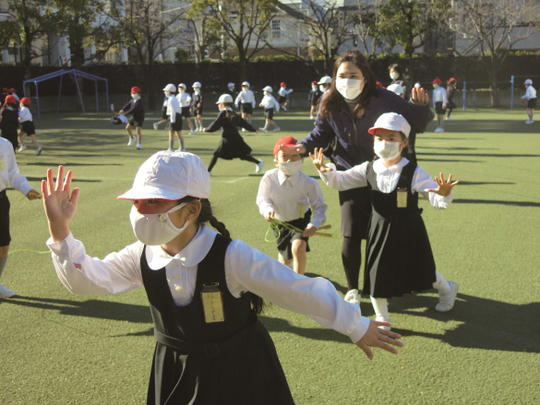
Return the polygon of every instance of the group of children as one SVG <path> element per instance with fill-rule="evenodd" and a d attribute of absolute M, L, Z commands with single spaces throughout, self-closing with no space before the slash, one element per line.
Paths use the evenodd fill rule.
<path fill-rule="evenodd" d="M 31 141 L 35 147 L 35 154 L 40 156 L 42 149 L 36 138 L 35 126 L 33 120 L 32 114 L 29 108 L 31 104 L 31 98 L 25 97 L 19 100 L 14 93 L 6 96 L 3 103 L 0 107 L 0 125 L 2 137 L 10 141 L 15 151 L 21 152 L 27 149 L 23 139 L 24 135 L 29 136 Z M 19 131 L 19 124 L 21 127 Z M 10 89 L 14 91 L 16 89 Z"/>

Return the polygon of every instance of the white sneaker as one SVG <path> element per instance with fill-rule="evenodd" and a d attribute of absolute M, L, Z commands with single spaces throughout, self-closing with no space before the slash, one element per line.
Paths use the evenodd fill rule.
<path fill-rule="evenodd" d="M 437 311 L 444 312 L 450 311 L 453 308 L 458 291 L 459 287 L 458 283 L 450 281 L 447 281 L 451 289 L 447 294 L 439 293 L 439 302 L 435 308 Z"/>
<path fill-rule="evenodd" d="M 256 170 L 255 173 L 260 173 L 264 165 L 264 161 L 261 160 L 256 166 Z"/>
<path fill-rule="evenodd" d="M 14 291 L 10 290 L 5 287 L 0 283 L 0 298 L 9 298 L 15 296 L 16 294 Z"/>
<path fill-rule="evenodd" d="M 153 126 L 154 130 L 158 130 L 159 122 L 158 124 L 157 122 L 153 124 Z"/>
<path fill-rule="evenodd" d="M 358 289 L 353 289 L 348 291 L 344 298 L 344 300 L 348 302 L 353 304 L 360 305 L 361 296 Z"/>
<path fill-rule="evenodd" d="M 129 139 L 127 146 L 132 146 L 134 144 L 135 140 L 135 138 L 130 136 Z"/>
<path fill-rule="evenodd" d="M 42 151 L 42 147 L 38 147 L 36 150 L 35 154 L 36 156 L 40 155 Z"/>
<path fill-rule="evenodd" d="M 310 115 L 310 119 L 313 119 L 314 118 L 313 115 Z"/>
<path fill-rule="evenodd" d="M 212 172 L 210 171 L 208 171 L 209 176 L 212 177 Z"/>
<path fill-rule="evenodd" d="M 532 120 L 528 120 L 524 123 L 529 124 L 531 124 L 535 122 Z"/>
<path fill-rule="evenodd" d="M 441 128 L 437 127 L 434 131 L 435 132 L 441 132 Z"/>
<path fill-rule="evenodd" d="M 389 315 L 380 315 L 376 316 L 376 321 L 383 322 L 391 322 Z M 378 328 L 389 331 L 391 330 L 391 327 L 389 326 L 378 326 Z"/>
<path fill-rule="evenodd" d="M 450 117 L 446 117 L 447 122 L 448 121 L 452 121 L 453 119 Z"/>
<path fill-rule="evenodd" d="M 175 150 L 172 148 L 168 148 L 167 151 L 172 152 Z"/>
<path fill-rule="evenodd" d="M 138 150 L 142 149 L 142 144 L 141 143 L 137 143 L 137 149 L 140 149 Z"/>
<path fill-rule="evenodd" d="M 244 128 L 242 128 L 242 132 L 246 132 L 246 129 Z"/>
<path fill-rule="evenodd" d="M 268 129 L 263 128 L 259 128 L 259 131 L 261 131 L 265 133 L 269 132 L 266 130 Z"/>
<path fill-rule="evenodd" d="M 27 149 L 26 145 L 22 144 L 18 149 L 18 152 L 21 152 Z"/>
<path fill-rule="evenodd" d="M 279 129 L 281 128 L 277 127 L 275 128 L 274 128 L 273 132 L 277 132 L 281 130 Z"/>
<path fill-rule="evenodd" d="M 195 129 L 193 130 L 189 133 L 191 135 L 195 135 L 196 134 L 196 130 Z"/>

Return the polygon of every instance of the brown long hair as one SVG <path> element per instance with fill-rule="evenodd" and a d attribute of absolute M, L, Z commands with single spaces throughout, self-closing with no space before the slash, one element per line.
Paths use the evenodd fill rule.
<path fill-rule="evenodd" d="M 331 87 L 327 94 L 321 101 L 320 113 L 323 118 L 327 118 L 329 114 L 344 105 L 345 101 L 342 95 L 337 91 L 335 82 L 338 69 L 345 62 L 351 62 L 362 71 L 364 78 L 364 88 L 360 96 L 358 103 L 355 108 L 353 114 L 358 119 L 363 116 L 369 104 L 370 98 L 376 91 L 376 77 L 371 69 L 367 60 L 359 50 L 354 49 L 344 52 L 336 61 L 333 70 Z"/>

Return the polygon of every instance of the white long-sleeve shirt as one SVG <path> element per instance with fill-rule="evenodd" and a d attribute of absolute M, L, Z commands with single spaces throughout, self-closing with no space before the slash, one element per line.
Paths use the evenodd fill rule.
<path fill-rule="evenodd" d="M 263 108 L 268 109 L 275 108 L 276 112 L 279 111 L 279 104 L 275 99 L 272 94 L 268 94 L 263 97 L 260 104 L 261 104 Z"/>
<path fill-rule="evenodd" d="M 537 93 L 535 88 L 531 85 L 529 85 L 526 90 L 526 91 L 525 95 L 520 98 L 525 99 L 529 100 L 537 97 Z"/>
<path fill-rule="evenodd" d="M 274 211 L 277 219 L 283 221 L 291 221 L 299 218 L 303 218 L 305 214 L 311 206 L 312 212 L 312 217 L 310 222 L 314 227 L 319 228 L 326 220 L 326 214 L 327 206 L 324 202 L 322 191 L 317 181 L 303 173 L 299 172 L 289 177 L 288 177 L 277 168 L 272 170 L 267 171 L 261 180 L 258 191 L 256 202 L 259 207 L 260 214 L 266 217 L 269 212 Z"/>
<path fill-rule="evenodd" d="M 326 328 L 331 328 L 350 337 L 353 342 L 360 340 L 366 332 L 369 325 L 369 319 L 361 316 L 360 308 L 343 300 L 329 281 L 322 278 L 310 278 L 296 274 L 284 265 L 239 240 L 235 240 L 228 246 L 225 257 L 225 274 L 227 286 L 233 296 L 239 297 L 246 291 L 252 292 L 281 307 L 307 316 Z M 143 287 L 140 263 L 140 259 L 144 246 L 140 241 L 130 245 L 118 252 L 109 254 L 102 260 L 88 256 L 82 243 L 70 235 L 60 242 L 47 241 L 57 275 L 66 288 L 73 293 L 88 294 L 117 294 Z M 194 238 L 181 252 L 174 256 L 170 256 L 159 246 L 146 246 L 146 254 L 149 267 L 153 270 L 165 269 L 170 291 L 176 304 L 182 306 L 189 304 L 194 296 L 198 265 L 209 252 L 217 233 L 209 227 L 202 225 Z M 82 269 L 75 268 L 75 263 L 79 264 Z"/>
<path fill-rule="evenodd" d="M 253 108 L 255 108 L 256 103 L 254 94 L 251 90 L 247 90 L 247 91 L 242 90 L 237 96 L 234 103 L 237 108 L 240 104 L 251 103 Z"/>
<path fill-rule="evenodd" d="M 25 106 L 26 107 L 22 107 L 19 111 L 19 121 L 20 123 L 28 121 L 32 121 L 32 114 L 29 108 Z"/>
<path fill-rule="evenodd" d="M 19 169 L 17 164 L 13 147 L 11 142 L 4 138 L 0 137 L 0 192 L 10 186 L 19 191 L 26 196 L 33 188 L 29 185 L 25 176 L 19 173 Z"/>
<path fill-rule="evenodd" d="M 436 102 L 442 102 L 442 106 L 446 106 L 447 102 L 446 91 L 446 89 L 442 87 L 439 87 L 433 90 L 433 106 L 435 109 Z"/>
<path fill-rule="evenodd" d="M 182 110 L 180 103 L 177 98 L 173 95 L 172 95 L 168 97 L 167 104 L 167 114 L 171 123 L 175 123 L 176 121 L 176 113 L 181 114 Z"/>
<path fill-rule="evenodd" d="M 282 87 L 279 88 L 278 94 L 283 97 L 285 97 L 292 92 L 293 92 L 293 89 L 289 89 Z"/>
<path fill-rule="evenodd" d="M 359 187 L 363 187 L 367 186 L 366 169 L 369 162 L 365 162 L 346 171 L 337 171 L 334 163 L 325 165 L 333 170 L 325 173 L 320 173 L 320 176 L 326 184 L 341 191 Z M 439 209 L 447 208 L 451 203 L 453 199 L 453 194 L 446 196 L 442 196 L 433 192 L 427 192 L 426 189 L 437 189 L 438 185 L 425 170 L 417 166 L 412 179 L 412 188 L 411 192 L 417 192 L 423 194 L 434 208 Z M 376 175 L 377 186 L 382 193 L 391 193 L 397 187 L 398 181 L 404 166 L 409 162 L 407 158 L 402 158 L 397 164 L 387 168 L 381 159 L 376 160 L 373 164 L 373 169 Z"/>
<path fill-rule="evenodd" d="M 176 97 L 180 103 L 180 106 L 184 108 L 185 107 L 189 107 L 191 103 L 191 97 L 188 92 L 184 92 L 176 95 Z"/>

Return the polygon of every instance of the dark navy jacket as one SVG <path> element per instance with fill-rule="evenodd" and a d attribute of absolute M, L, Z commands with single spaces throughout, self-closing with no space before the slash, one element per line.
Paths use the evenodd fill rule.
<path fill-rule="evenodd" d="M 368 133 L 368 129 L 372 127 L 379 116 L 387 112 L 395 112 L 404 116 L 411 126 L 411 132 L 419 133 L 424 132 L 429 122 L 433 120 L 434 116 L 429 107 L 429 103 L 423 106 L 414 104 L 385 89 L 377 88 L 375 93 L 371 98 L 367 111 L 361 119 L 355 121 L 345 101 L 338 111 L 333 112 L 324 119 L 318 114 L 315 123 L 315 127 L 308 136 L 299 142 L 306 147 L 307 152 L 312 152 L 316 148 L 326 148 L 330 146 L 333 151 L 330 157 L 335 164 L 338 170 L 346 170 L 354 166 L 373 159 L 375 155 L 373 149 L 373 136 Z"/>

